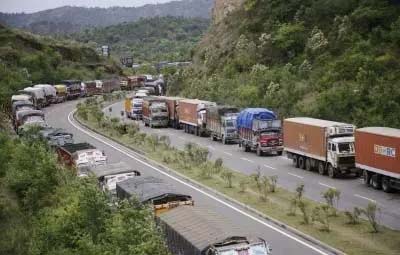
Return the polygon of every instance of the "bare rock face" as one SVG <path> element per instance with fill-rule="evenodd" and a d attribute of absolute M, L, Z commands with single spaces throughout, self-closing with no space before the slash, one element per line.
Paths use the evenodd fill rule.
<path fill-rule="evenodd" d="M 215 0 L 215 4 L 214 6 L 212 16 L 213 14 L 213 22 L 216 24 L 223 20 L 230 13 L 242 5 L 245 1 L 246 0 Z"/>

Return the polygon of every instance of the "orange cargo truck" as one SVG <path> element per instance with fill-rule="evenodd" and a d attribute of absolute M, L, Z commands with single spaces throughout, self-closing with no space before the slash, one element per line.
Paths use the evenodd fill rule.
<path fill-rule="evenodd" d="M 178 113 L 179 119 L 179 123 L 186 133 L 190 133 L 198 136 L 207 135 L 208 131 L 206 125 L 206 116 L 207 108 L 212 106 L 216 106 L 216 103 L 212 102 L 195 99 L 184 99 L 179 101 Z"/>
<path fill-rule="evenodd" d="M 376 189 L 382 189 L 386 192 L 390 192 L 395 189 L 400 190 L 400 130 L 391 128 L 381 127 L 367 127 L 365 128 L 357 129 L 355 134 L 356 150 L 356 167 L 362 170 L 363 174 L 363 180 L 366 185 L 370 185 Z"/>
<path fill-rule="evenodd" d="M 330 121 L 303 117 L 297 118 L 284 119 L 283 131 L 284 149 L 290 159 L 292 159 L 295 167 L 305 169 L 311 171 L 315 169 L 322 175 L 327 173 L 329 177 L 334 178 L 340 174 L 348 174 L 352 173 L 359 174 L 355 166 L 354 132 L 355 126 L 349 124 Z"/>

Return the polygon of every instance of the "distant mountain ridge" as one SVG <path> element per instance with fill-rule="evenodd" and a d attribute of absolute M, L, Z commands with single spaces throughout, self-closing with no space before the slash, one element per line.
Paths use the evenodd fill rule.
<path fill-rule="evenodd" d="M 70 33 L 77 32 L 84 28 L 91 27 L 104 27 L 121 23 L 136 21 L 142 18 L 146 18 L 160 16 L 169 16 L 194 18 L 210 18 L 212 8 L 214 4 L 214 0 L 184 0 L 180 1 L 174 1 L 162 4 L 149 4 L 139 7 L 122 7 L 100 8 L 91 8 L 66 6 L 29 14 L 21 13 L 14 14 L 4 13 L 0 13 L 0 22 L 12 27 L 22 28 L 35 33 L 44 34 L 51 34 Z"/>

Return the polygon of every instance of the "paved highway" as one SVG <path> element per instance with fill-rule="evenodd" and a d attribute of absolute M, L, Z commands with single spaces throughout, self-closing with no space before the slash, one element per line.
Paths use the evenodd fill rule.
<path fill-rule="evenodd" d="M 327 255 L 332 253 L 320 247 L 318 247 L 299 237 L 281 228 L 252 214 L 237 206 L 226 201 L 222 198 L 208 193 L 186 182 L 173 174 L 167 173 L 147 163 L 141 157 L 132 151 L 109 140 L 103 137 L 85 129 L 73 120 L 72 116 L 72 112 L 75 108 L 77 101 L 57 105 L 53 105 L 45 110 L 48 123 L 54 127 L 61 127 L 73 133 L 76 142 L 88 142 L 105 152 L 108 157 L 110 163 L 121 162 L 125 162 L 132 166 L 146 176 L 149 175 L 158 177 L 175 186 L 180 192 L 191 195 L 195 199 L 196 206 L 208 208 L 222 215 L 241 228 L 247 233 L 260 236 L 266 240 L 271 244 L 274 254 L 315 255 L 313 254 Z M 163 130 L 166 132 L 170 130 Z"/>
<path fill-rule="evenodd" d="M 159 135 L 166 135 L 170 137 L 171 145 L 183 149 L 186 143 L 192 142 L 209 149 L 213 159 L 222 158 L 225 166 L 237 171 L 247 174 L 254 173 L 259 166 L 263 174 L 268 175 L 278 175 L 278 184 L 282 187 L 294 191 L 296 187 L 299 183 L 304 183 L 306 191 L 305 196 L 315 201 L 323 202 L 321 193 L 330 188 L 335 188 L 341 191 L 341 196 L 338 207 L 342 210 L 352 210 L 355 206 L 360 207 L 366 207 L 370 201 L 376 202 L 381 210 L 379 215 L 381 223 L 393 229 L 400 229 L 400 194 L 388 194 L 381 191 L 377 191 L 362 184 L 361 179 L 352 177 L 348 178 L 332 179 L 326 176 L 322 176 L 316 173 L 294 168 L 290 160 L 283 156 L 273 156 L 259 157 L 254 153 L 248 153 L 244 152 L 236 145 L 223 145 L 221 142 L 213 141 L 209 138 L 199 137 L 189 134 L 184 133 L 183 130 L 177 130 L 169 128 L 156 129 L 152 129 L 141 124 L 141 130 L 148 133 L 155 133 Z M 119 102 L 110 106 L 112 109 L 112 113 L 107 109 L 103 110 L 107 114 L 114 117 L 121 117 L 120 113 L 123 109 L 123 103 Z"/>

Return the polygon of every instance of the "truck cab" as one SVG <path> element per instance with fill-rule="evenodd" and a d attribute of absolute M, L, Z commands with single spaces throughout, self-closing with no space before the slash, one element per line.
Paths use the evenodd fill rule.
<path fill-rule="evenodd" d="M 132 101 L 132 119 L 141 120 L 142 118 L 142 113 L 143 99 L 139 98 L 133 98 Z"/>
<path fill-rule="evenodd" d="M 221 117 L 222 131 L 222 137 L 221 139 L 223 144 L 224 144 L 228 141 L 230 141 L 237 142 L 239 137 L 238 136 L 236 125 L 237 114 L 235 113 L 231 113 L 233 114 L 225 114 L 225 116 Z"/>

